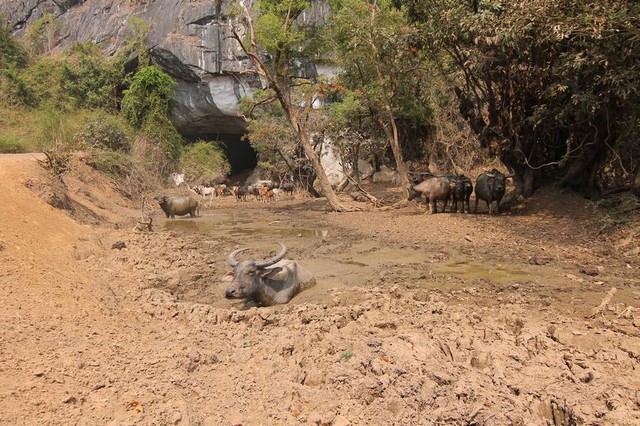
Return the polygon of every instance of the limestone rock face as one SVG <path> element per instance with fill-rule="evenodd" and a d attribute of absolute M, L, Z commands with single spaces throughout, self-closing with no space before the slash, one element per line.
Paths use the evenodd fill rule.
<path fill-rule="evenodd" d="M 50 12 L 56 17 L 59 43 L 55 49 L 64 49 L 76 42 L 95 41 L 107 54 L 112 55 L 131 39 L 131 18 L 138 17 L 149 25 L 148 46 L 153 61 L 176 79 L 174 118 L 179 130 L 187 136 L 221 133 L 239 134 L 244 132 L 245 120 L 238 115 L 238 107 L 241 97 L 252 92 L 260 83 L 256 76 L 245 72 L 251 68 L 250 61 L 231 38 L 228 26 L 229 10 L 236 0 L 55 0 L 2 0 L 0 4 L 0 14 L 6 18 L 20 37 L 28 24 Z"/>

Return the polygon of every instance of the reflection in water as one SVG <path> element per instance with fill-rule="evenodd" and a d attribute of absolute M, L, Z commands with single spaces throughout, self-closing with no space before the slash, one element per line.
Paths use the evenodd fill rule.
<path fill-rule="evenodd" d="M 296 228 L 284 225 L 277 220 L 265 223 L 265 217 L 254 214 L 240 214 L 236 212 L 223 212 L 208 216 L 204 216 L 193 219 L 189 218 L 184 218 L 173 220 L 167 220 L 164 225 L 165 229 L 169 230 L 205 234 L 218 234 L 222 233 L 231 236 L 245 236 L 252 235 L 273 236 L 281 238 L 297 237 L 310 238 L 325 238 L 329 236 L 329 231 L 326 229 Z"/>

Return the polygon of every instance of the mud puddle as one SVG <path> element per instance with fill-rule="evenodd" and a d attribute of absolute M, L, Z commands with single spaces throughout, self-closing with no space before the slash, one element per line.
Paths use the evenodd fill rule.
<path fill-rule="evenodd" d="M 321 228 L 301 227 L 286 215 L 263 211 L 252 211 L 232 209 L 217 209 L 195 219 L 166 220 L 159 225 L 170 231 L 210 235 L 235 241 L 240 246 L 250 247 L 257 253 L 268 253 L 276 249 L 275 241 L 281 240 L 289 247 L 290 256 L 299 261 L 317 277 L 318 285 L 295 298 L 296 303 L 335 303 L 339 298 L 341 303 L 357 303 L 348 295 L 337 296 L 346 288 L 357 286 L 366 287 L 374 285 L 410 282 L 413 288 L 436 289 L 445 292 L 481 282 L 490 282 L 504 285 L 515 282 L 525 282 L 533 279 L 531 273 L 522 269 L 498 264 L 489 264 L 467 259 L 459 254 L 447 255 L 441 258 L 428 247 L 384 244 L 377 240 L 346 237 L 342 232 Z"/>
<path fill-rule="evenodd" d="M 204 215 L 194 219 L 167 220 L 162 226 L 167 230 L 234 237 L 250 236 L 267 237 L 271 240 L 276 239 L 284 240 L 295 237 L 310 238 L 324 238 L 329 236 L 329 230 L 320 228 L 299 228 L 289 223 L 286 219 L 271 215 L 267 216 L 258 212 L 252 212 L 232 210 L 218 210 L 214 213 Z"/>

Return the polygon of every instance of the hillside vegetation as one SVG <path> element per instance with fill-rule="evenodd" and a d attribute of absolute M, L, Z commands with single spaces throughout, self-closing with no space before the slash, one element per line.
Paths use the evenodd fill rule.
<path fill-rule="evenodd" d="M 359 159 L 397 169 L 405 187 L 407 171 L 415 169 L 464 173 L 497 158 L 514 177 L 515 190 L 510 201 L 529 196 L 542 184 L 551 183 L 572 187 L 590 198 L 628 187 L 638 170 L 640 123 L 640 36 L 640 6 L 637 2 L 597 0 L 576 6 L 570 0 L 521 2 L 479 1 L 418 2 L 401 0 L 328 0 L 331 12 L 320 26 L 303 18 L 310 1 L 259 0 L 251 13 L 239 7 L 229 22 L 234 39 L 252 61 L 255 73 L 262 76 L 266 85 L 242 104 L 249 125 L 248 137 L 258 153 L 260 165 L 275 176 L 290 175 L 311 189 L 317 179 L 331 204 L 331 192 L 315 159 L 319 135 L 331 139 L 356 181 Z M 54 16 L 46 14 L 29 25 L 22 39 L 13 38 L 10 27 L 0 27 L 0 102 L 2 110 L 0 152 L 90 150 L 96 155 L 96 166 L 110 173 L 131 169 L 131 163 L 160 178 L 177 169 L 185 142 L 170 120 L 174 80 L 150 62 L 145 39 L 151 24 L 132 17 L 127 42 L 117 55 L 106 58 L 95 43 L 80 43 L 62 53 L 56 49 L 60 32 Z M 210 141 L 217 159 L 214 165 L 199 162 L 189 173 L 194 176 L 223 176 L 229 169 L 218 142 Z M 341 70 L 335 78 L 307 78 L 303 68 L 314 63 L 332 64 Z M 202 174 L 202 167 L 215 167 Z M 321 102 L 324 109 L 311 108 Z"/>

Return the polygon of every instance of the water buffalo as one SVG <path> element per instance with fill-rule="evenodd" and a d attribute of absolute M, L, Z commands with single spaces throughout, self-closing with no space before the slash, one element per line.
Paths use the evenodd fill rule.
<path fill-rule="evenodd" d="M 461 203 L 461 212 L 465 214 L 465 203 L 466 205 L 466 212 L 470 212 L 470 197 L 473 191 L 473 185 L 470 179 L 463 175 L 458 175 L 452 179 L 452 203 L 451 212 L 457 212 L 457 208 L 459 200 Z"/>
<path fill-rule="evenodd" d="M 431 176 L 419 184 L 410 186 L 408 200 L 410 201 L 421 196 L 424 196 L 428 207 L 431 201 L 433 202 L 432 213 L 437 213 L 437 200 L 444 200 L 444 212 L 446 209 L 447 203 L 450 197 L 451 189 L 451 182 L 448 177 L 440 176 Z"/>
<path fill-rule="evenodd" d="M 233 268 L 231 284 L 225 293 L 226 298 L 234 298 L 251 300 L 262 306 L 269 306 L 287 303 L 300 292 L 316 284 L 316 280 L 312 273 L 293 260 L 283 259 L 288 249 L 280 241 L 281 251 L 273 257 L 263 260 L 236 260 L 235 256 L 247 248 L 235 250 L 228 255 L 227 262 Z"/>
<path fill-rule="evenodd" d="M 281 189 L 283 189 L 285 193 L 289 195 L 293 195 L 294 189 L 295 188 L 293 182 L 286 182 L 282 184 Z"/>
<path fill-rule="evenodd" d="M 154 197 L 164 212 L 167 218 L 174 219 L 176 215 L 179 216 L 190 214 L 192 218 L 197 216 L 199 212 L 199 202 L 190 196 L 173 196 L 159 195 Z"/>
<path fill-rule="evenodd" d="M 246 199 L 248 192 L 248 188 L 245 186 L 233 186 L 231 190 L 232 194 L 236 199 L 236 202 L 242 201 L 246 201 Z"/>
<path fill-rule="evenodd" d="M 499 205 L 505 193 L 506 185 L 506 179 L 511 176 L 506 176 L 496 169 L 492 169 L 491 171 L 480 174 L 476 179 L 475 192 L 476 197 L 474 210 L 476 214 L 477 212 L 478 203 L 480 199 L 484 200 L 487 204 L 490 216 L 493 213 L 492 202 L 496 200 L 496 211 L 499 212 Z"/>

